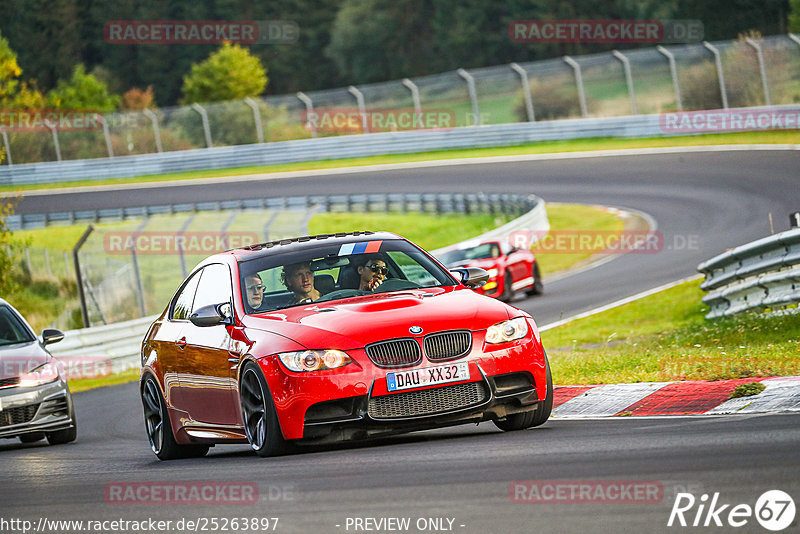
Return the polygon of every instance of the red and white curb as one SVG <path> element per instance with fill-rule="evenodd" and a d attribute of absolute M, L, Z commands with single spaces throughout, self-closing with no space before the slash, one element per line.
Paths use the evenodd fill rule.
<path fill-rule="evenodd" d="M 746 414 L 787 412 L 800 412 L 800 376 L 767 378 L 750 378 L 714 381 L 659 382 L 586 386 L 560 386 L 555 388 L 552 418 L 667 415 L 697 415 Z M 730 395 L 738 385 L 760 381 L 766 387 L 759 395 L 729 399 Z"/>

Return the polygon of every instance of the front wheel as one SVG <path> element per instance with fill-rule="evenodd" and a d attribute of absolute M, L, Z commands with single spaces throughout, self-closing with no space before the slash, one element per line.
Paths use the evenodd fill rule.
<path fill-rule="evenodd" d="M 247 363 L 244 369 L 240 384 L 240 396 L 242 415 L 246 436 L 254 451 L 261 457 L 266 457 L 284 454 L 288 451 L 289 447 L 282 434 L 272 398 L 262 372 L 254 363 Z"/>
<path fill-rule="evenodd" d="M 534 262 L 532 269 L 532 273 L 533 283 L 530 289 L 525 292 L 529 296 L 541 295 L 543 292 L 543 284 L 541 279 L 541 275 L 539 267 L 538 262 Z"/>
<path fill-rule="evenodd" d="M 493 422 L 498 428 L 504 431 L 514 431 L 539 426 L 545 423 L 551 414 L 554 394 L 549 362 L 545 352 L 546 380 L 546 395 L 545 400 L 538 403 L 536 409 L 507 416 L 505 420 L 497 420 Z"/>
<path fill-rule="evenodd" d="M 177 443 L 173 434 L 166 404 L 154 377 L 150 374 L 145 380 L 141 390 L 141 395 L 143 406 L 146 431 L 151 448 L 160 460 L 168 460 L 180 458 L 203 457 L 208 451 L 210 446 L 200 444 L 184 445 Z"/>

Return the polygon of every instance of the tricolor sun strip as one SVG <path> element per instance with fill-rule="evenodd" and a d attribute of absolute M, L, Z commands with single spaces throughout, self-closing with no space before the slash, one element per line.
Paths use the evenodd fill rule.
<path fill-rule="evenodd" d="M 345 244 L 341 246 L 338 255 L 342 256 L 354 254 L 370 253 L 379 252 L 383 240 L 374 241 L 364 242 Z"/>

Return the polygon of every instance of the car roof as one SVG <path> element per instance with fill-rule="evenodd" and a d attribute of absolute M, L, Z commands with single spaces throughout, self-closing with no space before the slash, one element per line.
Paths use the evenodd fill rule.
<path fill-rule="evenodd" d="M 252 245 L 227 251 L 220 255 L 233 255 L 237 261 L 246 261 L 273 255 L 293 252 L 313 248 L 320 246 L 340 245 L 367 241 L 405 239 L 400 236 L 391 232 L 357 231 L 337 233 L 310 235 L 271 241 Z M 208 263 L 214 256 L 203 262 Z"/>

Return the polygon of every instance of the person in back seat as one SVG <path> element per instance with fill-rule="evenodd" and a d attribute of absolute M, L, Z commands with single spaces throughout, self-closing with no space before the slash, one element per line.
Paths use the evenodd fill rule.
<path fill-rule="evenodd" d="M 311 269 L 310 262 L 301 262 L 284 266 L 281 275 L 281 279 L 287 289 L 293 292 L 296 304 L 310 303 L 320 298 L 321 294 L 314 286 L 314 275 Z"/>

